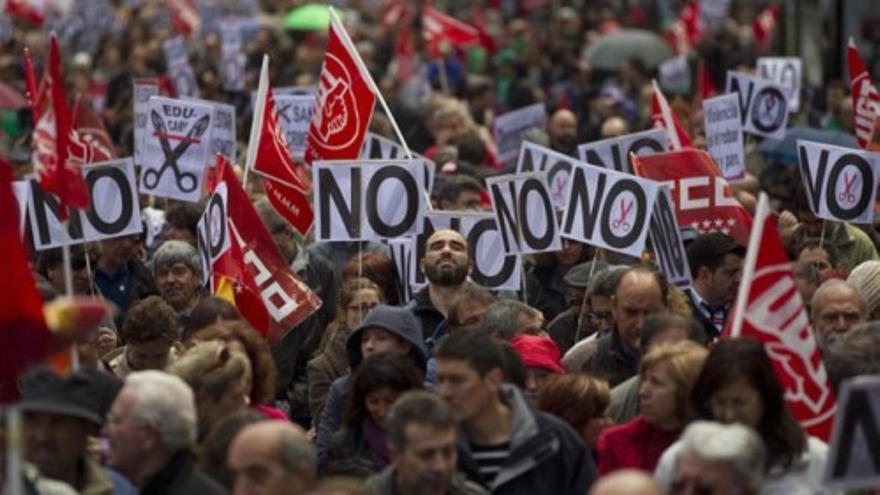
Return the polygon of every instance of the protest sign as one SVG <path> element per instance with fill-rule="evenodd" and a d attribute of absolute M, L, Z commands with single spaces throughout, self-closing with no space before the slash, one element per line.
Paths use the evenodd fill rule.
<path fill-rule="evenodd" d="M 728 12 L 731 0 L 700 0 L 698 8 L 700 16 L 700 21 L 705 29 L 715 29 L 721 27 L 728 16 Z"/>
<path fill-rule="evenodd" d="M 686 252 L 681 237 L 675 215 L 674 205 L 669 185 L 664 184 L 660 186 L 651 217 L 649 235 L 649 240 L 658 265 L 669 282 L 683 291 L 690 286 L 691 274 Z"/>
<path fill-rule="evenodd" d="M 142 227 L 133 163 L 130 158 L 83 166 L 85 183 L 89 190 L 91 201 L 88 209 L 84 211 L 71 209 L 68 224 L 68 244 L 76 244 L 141 233 Z M 27 207 L 35 250 L 39 251 L 60 246 L 64 237 L 59 216 L 59 203 L 55 197 L 43 191 L 35 179 L 29 181 L 28 203 Z"/>
<path fill-rule="evenodd" d="M 756 135 L 779 140 L 784 139 L 788 118 L 788 108 L 787 89 L 759 78 L 728 71 L 726 93 L 738 93 L 741 121 L 744 131 Z"/>
<path fill-rule="evenodd" d="M 426 197 L 424 193 L 424 165 L 418 160 L 364 160 L 355 162 L 343 161 L 326 162 L 318 161 L 313 163 L 313 174 L 316 241 L 366 240 L 394 238 L 418 233 L 426 206 Z"/>
<path fill-rule="evenodd" d="M 241 31 L 241 27 L 238 19 L 225 19 L 220 22 L 221 46 L 221 58 L 219 71 L 223 80 L 223 86 L 226 91 L 242 91 L 246 85 L 244 80 L 246 57 L 242 48 Z"/>
<path fill-rule="evenodd" d="M 502 240 L 502 245 L 505 253 L 519 253 L 528 254 L 561 250 L 561 241 L 559 237 L 555 210 L 550 195 L 550 189 L 547 183 L 548 172 L 537 171 L 528 173 L 487 178 L 487 185 Z"/>
<path fill-rule="evenodd" d="M 209 139 L 211 135 L 213 107 L 196 101 L 178 100 L 161 97 L 151 97 L 150 102 L 149 114 L 150 132 L 144 139 L 144 153 L 141 173 L 140 192 L 192 202 L 199 202 L 203 189 L 202 184 L 208 159 Z"/>
<path fill-rule="evenodd" d="M 554 206 L 561 209 L 565 207 L 568 182 L 574 158 L 530 142 L 523 142 L 521 147 L 516 169 L 516 173 L 525 173 L 535 171 L 547 171 L 547 183 L 550 190 L 550 196 Z"/>
<path fill-rule="evenodd" d="M 284 131 L 285 141 L 291 155 L 295 160 L 302 161 L 304 157 L 309 126 L 314 112 L 315 102 L 314 95 L 279 94 L 276 92 L 273 98 L 275 105 L 278 123 Z"/>
<path fill-rule="evenodd" d="M 800 93 L 802 77 L 802 63 L 800 57 L 762 57 L 757 59 L 757 72 L 759 76 L 780 86 L 787 89 L 788 105 L 789 112 L 798 112 L 800 103 Z"/>
<path fill-rule="evenodd" d="M 691 82 L 690 69 L 687 55 L 682 54 L 674 57 L 660 64 L 658 68 L 658 81 L 661 88 L 665 91 L 672 93 L 686 93 L 690 92 Z"/>
<path fill-rule="evenodd" d="M 13 181 L 12 185 L 14 194 L 17 200 L 20 234 L 23 236 L 25 229 L 25 223 L 27 219 L 27 214 L 29 191 L 30 187 L 28 181 Z"/>
<path fill-rule="evenodd" d="M 368 133 L 360 153 L 360 158 L 365 159 L 372 159 L 393 160 L 408 159 L 406 151 L 402 146 L 391 140 L 372 133 Z M 422 161 L 424 165 L 426 190 L 429 194 L 433 190 L 433 186 L 435 173 L 435 163 L 427 158 L 417 153 L 411 151 L 413 159 Z"/>
<path fill-rule="evenodd" d="M 409 282 L 415 279 L 415 271 L 417 271 L 413 243 L 413 238 L 407 237 L 402 238 L 390 239 L 388 243 L 392 261 L 394 263 L 397 289 L 401 304 L 405 304 L 411 300 L 414 293 L 418 292 L 424 285 Z"/>
<path fill-rule="evenodd" d="M 563 216 L 561 235 L 571 239 L 636 257 L 640 256 L 644 249 L 653 207 L 658 193 L 658 183 L 634 176 L 583 164 L 575 164 L 569 181 L 568 200 Z"/>
<path fill-rule="evenodd" d="M 139 167 L 142 163 L 143 145 L 143 138 L 149 127 L 148 123 L 149 115 L 149 98 L 159 95 L 159 82 L 155 79 L 147 79 L 139 78 L 134 80 L 133 98 L 134 110 L 134 151 L 133 156 L 135 165 Z"/>
<path fill-rule="evenodd" d="M 219 154 L 227 157 L 231 162 L 235 162 L 237 148 L 236 131 L 236 115 L 235 106 L 220 102 L 188 97 L 184 97 L 183 100 L 191 101 L 195 101 L 212 106 L 213 110 L 211 119 L 212 123 L 209 145 L 209 157 L 213 157 Z"/>
<path fill-rule="evenodd" d="M 419 262 L 424 258 L 426 241 L 436 230 L 449 229 L 458 231 L 467 240 L 470 256 L 474 266 L 469 278 L 474 283 L 486 288 L 498 290 L 519 290 L 521 283 L 521 265 L 519 256 L 515 254 L 504 254 L 501 237 L 494 215 L 490 212 L 478 212 L 440 211 L 436 210 L 425 214 L 422 232 L 413 241 L 415 245 L 412 251 L 414 268 L 411 272 L 413 276 L 409 281 L 416 286 L 426 284 L 427 280 Z"/>
<path fill-rule="evenodd" d="M 168 67 L 168 73 L 172 81 L 177 97 L 187 96 L 199 98 L 198 80 L 188 58 L 184 40 L 181 36 L 176 36 L 165 41 L 163 45 Z"/>
<path fill-rule="evenodd" d="M 222 256 L 231 246 L 228 228 L 228 215 L 227 211 L 228 199 L 228 187 L 226 182 L 219 182 L 216 187 L 197 225 L 197 245 L 202 269 L 203 285 L 207 285 L 212 274 L 214 262 Z"/>
<path fill-rule="evenodd" d="M 721 171 L 724 178 L 730 180 L 743 178 L 745 174 L 744 148 L 738 96 L 733 93 L 703 100 L 703 110 L 705 133 L 708 150 Z"/>
<path fill-rule="evenodd" d="M 839 491 L 880 486 L 880 407 L 880 375 L 858 377 L 845 381 L 842 385 L 830 443 L 830 450 L 825 472 L 825 484 L 828 488 Z"/>
<path fill-rule="evenodd" d="M 880 164 L 880 154 L 818 143 L 798 140 L 799 166 L 811 208 L 816 216 L 825 220 L 859 223 L 871 223 L 873 219 L 873 210 L 877 188 L 877 171 Z"/>
<path fill-rule="evenodd" d="M 499 161 L 505 165 L 512 164 L 516 158 L 523 140 L 523 134 L 532 129 L 543 129 L 547 118 L 544 103 L 538 103 L 515 110 L 496 117 L 493 124 L 493 134 L 497 148 Z"/>
<path fill-rule="evenodd" d="M 630 154 L 635 154 L 639 156 L 644 156 L 667 151 L 669 146 L 669 139 L 665 129 L 659 128 L 579 145 L 577 151 L 582 162 L 625 173 L 632 173 Z"/>

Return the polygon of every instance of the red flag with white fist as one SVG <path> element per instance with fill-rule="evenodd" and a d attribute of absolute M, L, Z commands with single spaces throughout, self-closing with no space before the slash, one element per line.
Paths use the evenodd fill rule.
<path fill-rule="evenodd" d="M 739 291 L 733 314 L 724 331 L 723 337 L 748 337 L 762 342 L 773 364 L 776 375 L 785 392 L 785 399 L 791 413 L 809 434 L 828 441 L 836 409 L 836 400 L 795 281 L 788 256 L 779 235 L 776 218 L 771 214 L 767 195 L 762 193 L 759 198 L 755 219 L 755 227 L 751 233 Z"/>

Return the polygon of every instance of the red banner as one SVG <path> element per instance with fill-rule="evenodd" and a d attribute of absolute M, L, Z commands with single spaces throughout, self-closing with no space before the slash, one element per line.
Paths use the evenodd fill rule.
<path fill-rule="evenodd" d="M 480 45 L 481 37 L 478 29 L 454 18 L 444 14 L 429 5 L 425 5 L 423 9 L 422 21 L 424 38 L 428 49 L 429 56 L 434 59 L 443 57 L 443 45 L 453 46 Z"/>
<path fill-rule="evenodd" d="M 200 28 L 200 17 L 197 5 L 194 0 L 166 0 L 166 5 L 169 11 L 172 24 L 179 34 L 185 38 L 189 37 L 193 34 L 198 32 Z"/>
<path fill-rule="evenodd" d="M 870 149 L 876 136 L 877 119 L 880 114 L 880 95 L 871 81 L 862 59 L 852 39 L 850 39 L 847 51 L 847 55 L 853 104 L 854 127 L 859 146 L 863 149 Z M 880 150 L 880 142 L 876 147 Z"/>
<path fill-rule="evenodd" d="M 704 151 L 692 149 L 683 150 L 646 156 L 632 156 L 633 169 L 636 175 L 660 182 L 669 182 L 672 187 L 672 193 L 678 224 L 682 228 L 691 227 L 702 233 L 718 231 L 729 235 L 744 246 L 747 244 L 752 221 L 750 215 L 733 196 L 730 187 L 710 155 Z"/>

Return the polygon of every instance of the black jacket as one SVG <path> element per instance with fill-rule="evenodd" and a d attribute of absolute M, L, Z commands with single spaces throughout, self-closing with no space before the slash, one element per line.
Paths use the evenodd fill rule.
<path fill-rule="evenodd" d="M 224 487 L 197 469 L 195 465 L 195 457 L 190 451 L 178 451 L 161 470 L 147 481 L 141 491 L 141 495 L 223 495 L 228 493 Z"/>
<path fill-rule="evenodd" d="M 542 312 L 546 321 L 551 321 L 568 308 L 569 304 L 566 295 L 567 287 L 559 273 L 552 267 L 545 267 L 530 265 L 526 267 L 525 280 L 528 304 Z"/>
<path fill-rule="evenodd" d="M 431 355 L 433 348 L 445 332 L 445 325 L 440 326 L 445 321 L 445 317 L 434 306 L 430 298 L 429 289 L 426 285 L 422 290 L 414 294 L 412 299 L 407 306 L 413 313 L 416 318 L 420 323 L 425 345 Z"/>
<path fill-rule="evenodd" d="M 613 328 L 610 332 L 596 339 L 596 350 L 594 355 L 585 362 L 583 371 L 594 376 L 606 379 L 611 387 L 615 386 L 638 374 L 640 357 L 624 344 L 620 338 L 617 329 Z"/>
<path fill-rule="evenodd" d="M 520 390 L 512 385 L 503 385 L 501 394 L 504 401 L 512 411 L 512 435 L 510 441 L 510 454 L 491 485 L 486 487 L 471 453 L 471 449 L 465 432 L 460 429 L 458 437 L 459 470 L 470 480 L 487 488 L 495 495 L 534 494 L 586 494 L 597 477 L 594 463 L 580 439 L 570 426 L 554 416 L 536 410 L 528 403 Z"/>
<path fill-rule="evenodd" d="M 702 330 L 701 340 L 703 344 L 708 344 L 710 343 L 719 337 L 720 333 L 710 320 L 706 317 L 702 310 L 696 304 L 691 293 L 690 292 L 694 289 L 689 289 L 687 295 L 687 301 L 692 311 L 692 317 L 700 326 Z"/>

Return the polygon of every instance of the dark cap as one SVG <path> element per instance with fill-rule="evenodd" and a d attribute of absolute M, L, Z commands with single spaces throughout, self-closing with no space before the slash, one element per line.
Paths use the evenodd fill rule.
<path fill-rule="evenodd" d="M 80 418 L 91 422 L 98 426 L 103 424 L 105 416 L 122 385 L 118 379 L 104 372 L 97 370 L 82 370 L 76 371 L 65 377 L 61 377 L 47 367 L 40 367 L 26 375 L 21 384 L 21 400 L 17 403 L 21 410 L 26 411 L 49 413 Z"/>
<path fill-rule="evenodd" d="M 611 265 L 602 260 L 595 260 L 578 264 L 571 268 L 565 275 L 563 281 L 569 286 L 573 288 L 581 288 L 586 289 L 589 284 L 590 278 Z"/>

